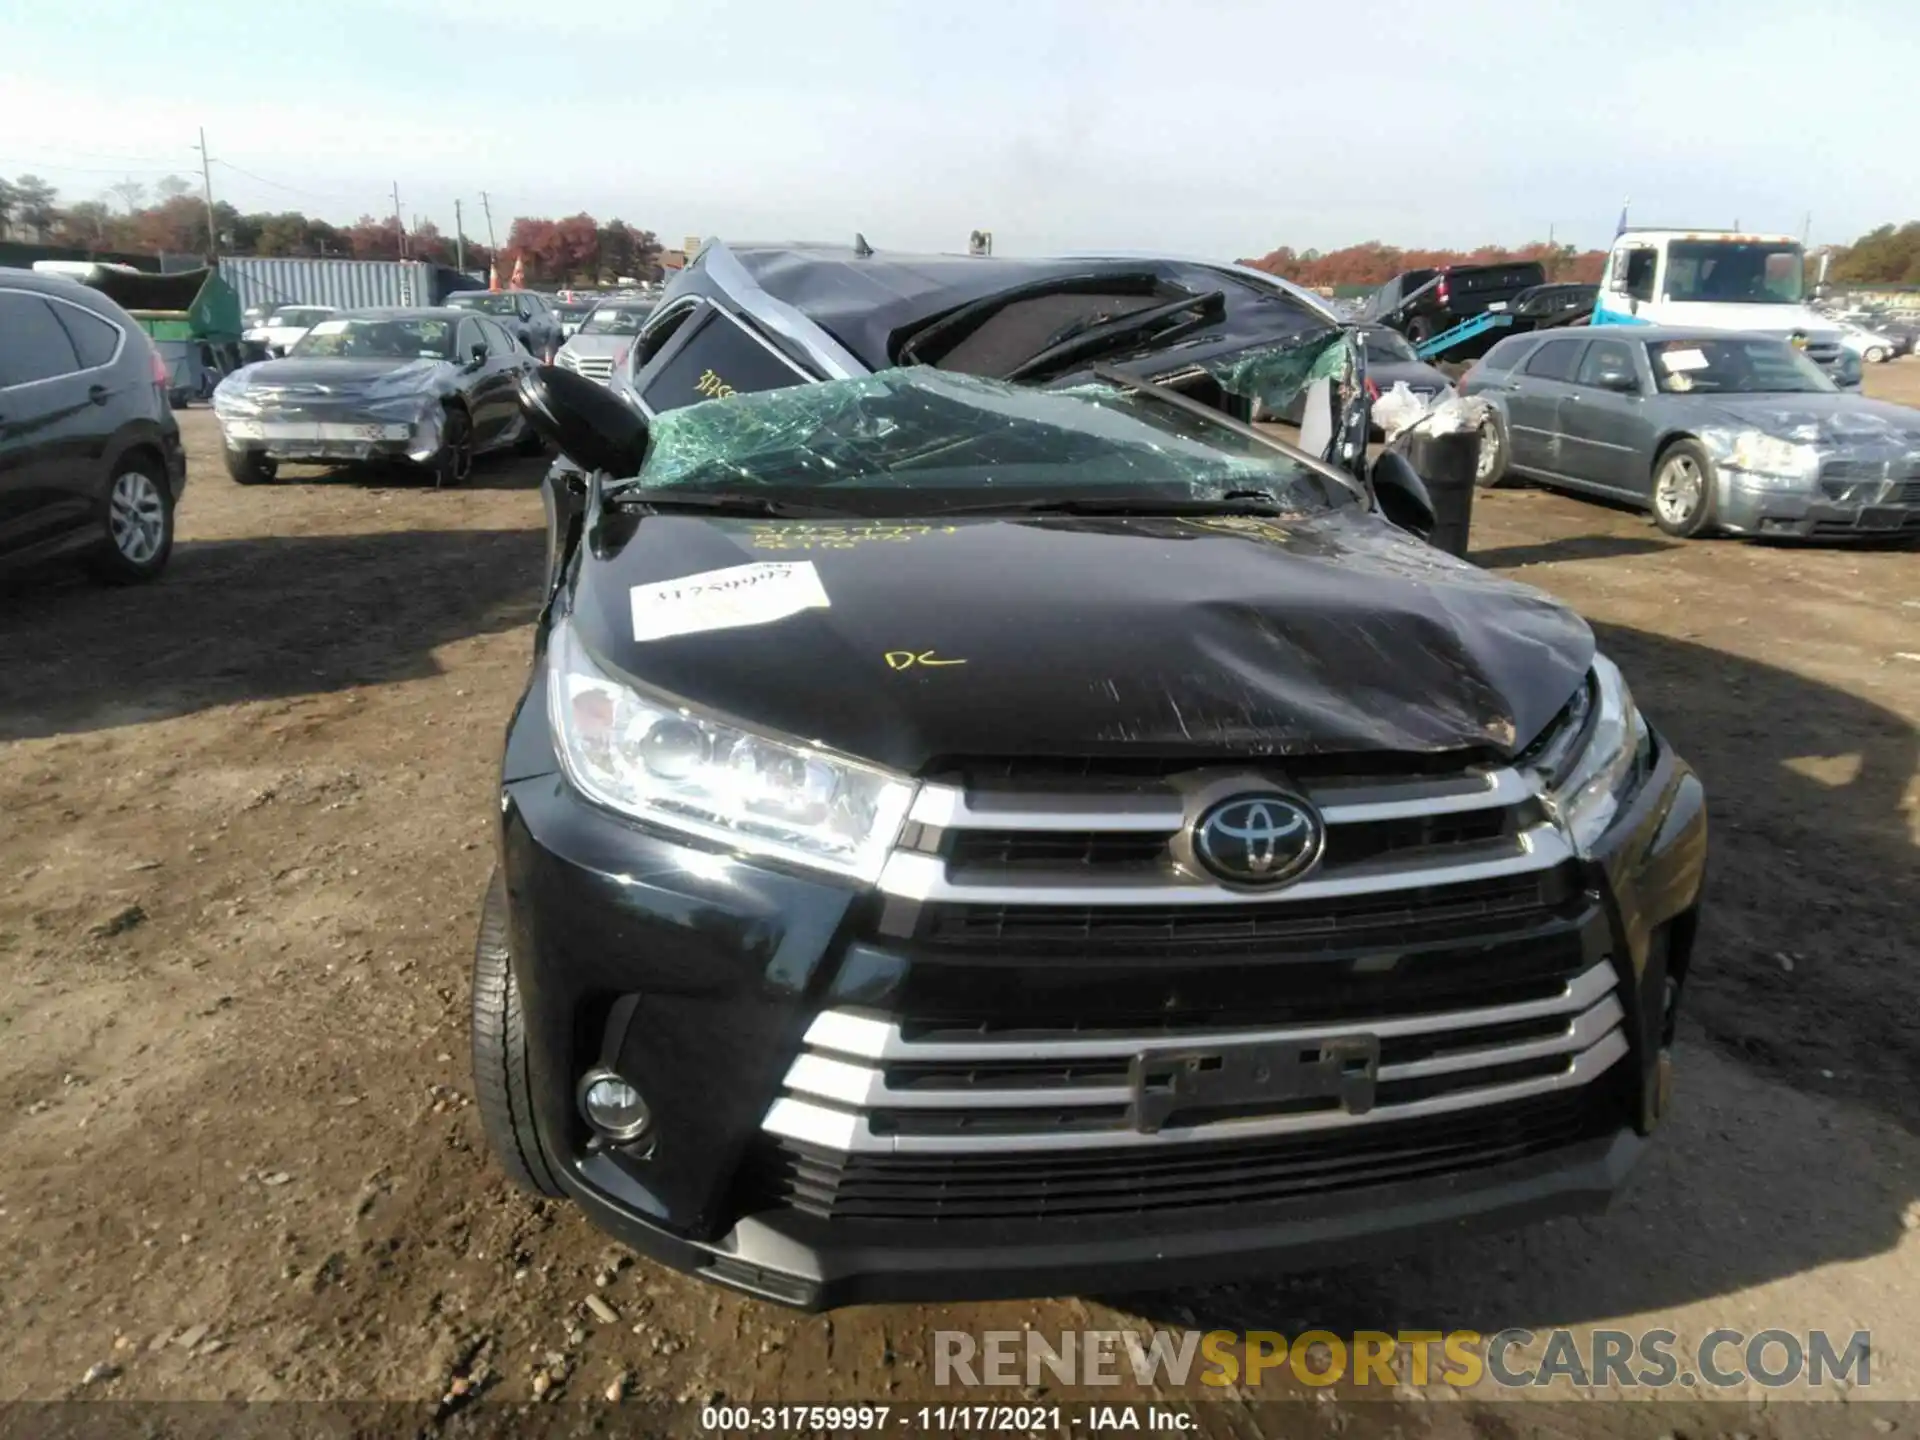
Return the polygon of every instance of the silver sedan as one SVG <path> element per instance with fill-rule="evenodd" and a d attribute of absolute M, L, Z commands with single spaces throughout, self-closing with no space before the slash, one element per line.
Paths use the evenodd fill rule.
<path fill-rule="evenodd" d="M 1920 537 L 1920 411 L 1839 390 L 1821 369 L 1784 340 L 1744 334 L 1645 326 L 1608 326 L 1523 334 L 1501 342 L 1467 373 L 1460 391 L 1486 399 L 1491 409 L 1481 434 L 1480 483 L 1491 486 L 1510 473 L 1557 486 L 1625 499 L 1647 508 L 1661 529 L 1680 538 L 1721 531 L 1744 535 L 1837 538 Z"/>

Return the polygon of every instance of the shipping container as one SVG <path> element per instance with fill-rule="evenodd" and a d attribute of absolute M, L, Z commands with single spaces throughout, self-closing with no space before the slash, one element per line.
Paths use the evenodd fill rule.
<path fill-rule="evenodd" d="M 388 261 L 286 257 L 223 257 L 219 262 L 220 274 L 240 296 L 243 309 L 270 309 L 283 305 L 325 305 L 343 309 L 377 306 L 420 306 L 438 304 L 451 292 L 473 286 L 469 278 L 450 268 L 419 261 Z"/>

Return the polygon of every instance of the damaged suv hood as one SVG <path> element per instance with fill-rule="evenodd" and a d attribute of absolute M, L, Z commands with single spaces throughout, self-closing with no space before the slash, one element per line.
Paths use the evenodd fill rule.
<path fill-rule="evenodd" d="M 912 773 L 943 756 L 1128 754 L 1215 756 L 1486 749 L 1510 755 L 1538 734 L 1572 694 L 1592 660 L 1593 638 L 1582 620 L 1544 595 L 1451 559 L 1369 515 L 1340 510 L 1304 519 L 1003 516 L 924 520 L 783 521 L 607 513 L 589 536 L 572 605 L 578 634 L 602 664 L 636 682 L 736 719 Z M 664 582 L 771 564 L 730 577 L 795 600 L 773 619 L 682 610 L 677 634 L 637 639 L 636 587 L 643 611 Z"/>

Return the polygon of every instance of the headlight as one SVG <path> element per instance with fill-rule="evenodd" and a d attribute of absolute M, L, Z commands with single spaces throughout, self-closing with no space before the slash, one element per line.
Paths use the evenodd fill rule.
<path fill-rule="evenodd" d="M 1754 473 L 1798 479 L 1812 479 L 1819 469 L 1819 454 L 1813 447 L 1794 443 L 1759 431 L 1747 430 L 1734 434 L 1726 459 L 1731 468 Z"/>
<path fill-rule="evenodd" d="M 579 643 L 568 620 L 555 624 L 549 639 L 549 709 L 562 764 L 570 781 L 588 797 L 615 811 L 755 854 L 870 882 L 876 880 L 905 819 L 915 786 L 903 777 L 816 749 L 769 738 L 720 722 L 662 696 L 644 695 L 604 674 Z"/>
<path fill-rule="evenodd" d="M 248 393 L 249 383 L 246 369 L 242 368 L 225 376 L 214 389 L 213 404 L 217 418 L 223 419 L 238 416 L 251 417 L 259 415 L 259 406 Z"/>
<path fill-rule="evenodd" d="M 1645 776 L 1651 757 L 1651 735 L 1619 670 L 1609 659 L 1596 652 L 1590 675 L 1547 740 L 1527 760 L 1542 780 L 1547 803 L 1573 838 L 1577 852 L 1587 855 Z"/>

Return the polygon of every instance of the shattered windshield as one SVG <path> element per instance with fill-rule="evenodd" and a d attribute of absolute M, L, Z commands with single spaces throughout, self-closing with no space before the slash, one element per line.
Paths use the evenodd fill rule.
<path fill-rule="evenodd" d="M 1336 481 L 1227 423 L 1192 414 L 1150 396 L 1097 384 L 1042 390 L 922 366 L 826 383 L 729 397 L 664 412 L 653 421 L 648 456 L 638 477 L 613 488 L 631 498 L 711 491 L 793 496 L 830 491 L 866 510 L 908 513 L 917 505 L 1030 504 L 1037 499 L 1123 496 L 1187 502 L 1225 501 L 1233 495 L 1260 492 L 1284 508 L 1305 511 L 1351 503 L 1353 496 Z"/>

